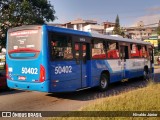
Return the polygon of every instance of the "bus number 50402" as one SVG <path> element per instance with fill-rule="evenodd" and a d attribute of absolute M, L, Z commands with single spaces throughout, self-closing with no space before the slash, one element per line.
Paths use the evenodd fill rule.
<path fill-rule="evenodd" d="M 36 68 L 32 68 L 22 67 L 22 74 L 38 74 L 38 69 Z"/>
<path fill-rule="evenodd" d="M 64 67 L 60 66 L 56 66 L 58 67 L 55 67 L 55 74 L 68 73 L 72 73 L 72 66 L 62 66 Z"/>

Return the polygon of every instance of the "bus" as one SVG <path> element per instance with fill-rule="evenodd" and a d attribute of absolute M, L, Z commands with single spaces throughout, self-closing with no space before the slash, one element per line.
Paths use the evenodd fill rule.
<path fill-rule="evenodd" d="M 24 26 L 12 28 L 8 30 L 7 39 L 6 67 L 7 84 L 9 88 L 34 91 L 49 92 L 62 92 L 77 91 L 97 86 L 103 91 L 107 89 L 109 84 L 126 79 L 128 79 L 143 76 L 145 80 L 148 78 L 149 74 L 153 73 L 153 46 L 149 43 L 138 40 L 134 40 L 106 35 L 92 33 L 64 28 L 57 27 L 45 25 L 27 25 Z"/>

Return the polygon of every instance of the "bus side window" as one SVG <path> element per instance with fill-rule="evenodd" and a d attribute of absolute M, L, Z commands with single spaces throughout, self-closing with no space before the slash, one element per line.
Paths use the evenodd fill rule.
<path fill-rule="evenodd" d="M 73 59 L 72 46 L 71 38 L 67 36 L 63 35 L 61 35 L 51 34 L 51 39 L 50 37 L 51 41 L 51 56 L 52 60 L 58 60 L 69 59 Z"/>
<path fill-rule="evenodd" d="M 142 46 L 140 50 L 140 56 L 144 58 L 147 58 L 147 47 L 146 46 Z"/>
<path fill-rule="evenodd" d="M 78 43 L 75 43 L 75 56 L 76 60 L 79 60 L 80 59 L 79 48 L 80 50 L 79 46 L 80 47 Z"/>
<path fill-rule="evenodd" d="M 106 58 L 105 49 L 104 42 L 101 40 L 96 39 L 92 41 L 92 58 L 99 59 L 101 59 Z"/>
<path fill-rule="evenodd" d="M 132 58 L 136 58 L 140 57 L 140 55 L 139 48 L 137 44 L 131 44 L 131 56 Z"/>
<path fill-rule="evenodd" d="M 112 59 L 118 59 L 119 57 L 118 43 L 116 42 L 108 42 L 108 43 L 107 47 L 108 45 L 107 53 L 107 58 Z"/>

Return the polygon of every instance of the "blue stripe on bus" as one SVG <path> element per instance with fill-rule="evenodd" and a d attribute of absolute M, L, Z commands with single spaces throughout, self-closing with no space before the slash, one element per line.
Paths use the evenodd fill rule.
<path fill-rule="evenodd" d="M 107 60 L 105 60 L 105 63 L 109 71 L 109 72 L 113 73 L 113 71 Z"/>
<path fill-rule="evenodd" d="M 125 70 L 125 78 L 131 78 L 143 76 L 143 69 L 138 69 L 134 70 Z"/>

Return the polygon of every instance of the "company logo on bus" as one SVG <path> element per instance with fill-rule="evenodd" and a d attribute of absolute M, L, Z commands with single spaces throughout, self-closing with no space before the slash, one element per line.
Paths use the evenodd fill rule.
<path fill-rule="evenodd" d="M 38 30 L 22 30 L 24 31 L 19 31 L 10 33 L 10 36 L 14 36 L 25 35 L 37 34 L 38 32 Z"/>

